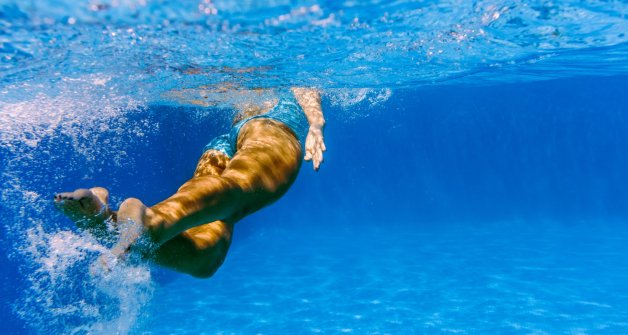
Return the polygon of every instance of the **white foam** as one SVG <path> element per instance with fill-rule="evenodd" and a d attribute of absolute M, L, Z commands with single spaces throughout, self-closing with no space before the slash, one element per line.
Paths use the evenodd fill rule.
<path fill-rule="evenodd" d="M 10 99 L 0 97 L 0 147 L 5 147 L 13 150 L 22 150 L 24 154 L 37 147 L 43 139 L 52 136 L 58 131 L 72 138 L 71 146 L 89 160 L 94 159 L 93 146 L 88 149 L 86 143 L 95 144 L 88 141 L 94 133 L 109 133 L 122 130 L 109 128 L 106 121 L 121 116 L 126 111 L 135 110 L 141 107 L 143 102 L 132 96 L 121 94 L 115 86 L 107 84 L 111 78 L 103 75 L 87 75 L 80 77 L 67 77 L 49 88 L 27 83 L 16 84 L 8 88 L 12 95 Z"/>
<path fill-rule="evenodd" d="M 144 306 L 149 301 L 153 291 L 153 284 L 148 265 L 129 265 L 121 261 L 107 273 L 87 270 L 100 254 L 107 254 L 109 250 L 87 234 L 77 234 L 71 231 L 59 231 L 47 232 L 41 223 L 27 231 L 26 244 L 22 250 L 34 263 L 28 279 L 30 286 L 23 301 L 18 308 L 18 313 L 37 330 L 47 329 L 65 333 L 111 334 L 126 334 L 130 332 Z"/>
<path fill-rule="evenodd" d="M 338 107 L 343 110 L 343 116 L 348 119 L 352 119 L 367 116 L 388 100 L 392 95 L 392 90 L 387 88 L 380 89 L 364 88 L 358 89 L 330 89 L 325 91 L 325 95 L 333 106 Z"/>
<path fill-rule="evenodd" d="M 17 313 L 38 333 L 125 334 L 130 332 L 142 309 L 149 301 L 154 289 L 148 265 L 130 265 L 122 262 L 106 275 L 91 274 L 88 270 L 99 255 L 108 253 L 108 248 L 87 234 L 80 234 L 65 228 L 71 223 L 57 222 L 49 195 L 41 194 L 47 173 L 54 171 L 53 178 L 68 179 L 67 170 L 79 161 L 85 174 L 94 174 L 104 156 L 121 166 L 133 163 L 123 154 L 129 138 L 138 139 L 156 126 L 145 120 L 129 122 L 126 116 L 144 105 L 144 101 L 136 95 L 125 94 L 109 75 L 86 75 L 77 77 L 65 77 L 49 86 L 17 83 L 6 89 L 11 95 L 0 95 L 0 148 L 4 164 L 0 168 L 2 185 L 1 198 L 7 210 L 3 221 L 13 252 L 8 256 L 19 261 L 27 288 L 14 306 Z M 48 168 L 41 173 L 42 164 L 60 154 L 59 150 L 73 158 L 64 169 Z M 52 150 L 47 150 L 47 142 L 52 142 Z"/>

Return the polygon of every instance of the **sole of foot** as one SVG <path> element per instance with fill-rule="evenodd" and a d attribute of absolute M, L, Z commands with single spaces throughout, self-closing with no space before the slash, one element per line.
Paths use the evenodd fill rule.
<path fill-rule="evenodd" d="M 104 221 L 109 218 L 113 214 L 108 207 L 109 193 L 105 188 L 98 187 L 87 189 L 78 189 L 74 191 L 55 194 L 54 199 L 55 206 L 64 214 L 76 223 L 78 227 L 92 231 L 101 234 L 104 227 L 105 229 Z"/>

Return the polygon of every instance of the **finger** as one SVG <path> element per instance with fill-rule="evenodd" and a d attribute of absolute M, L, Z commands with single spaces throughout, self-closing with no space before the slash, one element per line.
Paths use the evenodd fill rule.
<path fill-rule="evenodd" d="M 317 166 L 321 166 L 320 165 L 323 159 L 322 156 L 322 154 L 319 150 L 315 155 L 314 160 Z"/>
<path fill-rule="evenodd" d="M 321 152 L 321 153 L 325 151 L 325 147 L 323 142 L 319 142 L 317 146 L 317 151 Z"/>

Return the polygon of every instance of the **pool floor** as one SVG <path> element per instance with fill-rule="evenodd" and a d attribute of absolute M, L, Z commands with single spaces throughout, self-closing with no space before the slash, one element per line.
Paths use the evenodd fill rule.
<path fill-rule="evenodd" d="M 140 319 L 134 332 L 140 334 L 194 333 L 199 334 L 272 334 L 319 333 L 395 334 L 410 333 L 476 333 L 549 334 L 622 333 L 628 328 L 628 231 L 622 224 L 527 222 L 480 223 L 433 225 L 416 223 L 364 225 L 363 229 L 355 230 L 357 223 L 345 227 L 340 222 L 321 225 L 276 225 L 251 230 L 257 232 L 241 238 L 236 237 L 226 263 L 212 279 L 202 280 L 180 275 L 167 275 L 165 280 L 159 280 L 153 298 Z"/>

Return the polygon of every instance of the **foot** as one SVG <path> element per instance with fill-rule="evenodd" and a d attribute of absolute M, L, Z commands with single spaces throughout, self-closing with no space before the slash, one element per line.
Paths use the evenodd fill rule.
<path fill-rule="evenodd" d="M 57 193 L 54 197 L 55 206 L 62 212 L 77 224 L 79 228 L 86 229 L 98 235 L 102 234 L 104 229 L 106 233 L 106 228 L 104 221 L 109 218 L 114 214 L 108 207 L 108 192 L 105 188 L 99 187 L 95 187 L 90 189 L 78 189 L 72 192 Z"/>

